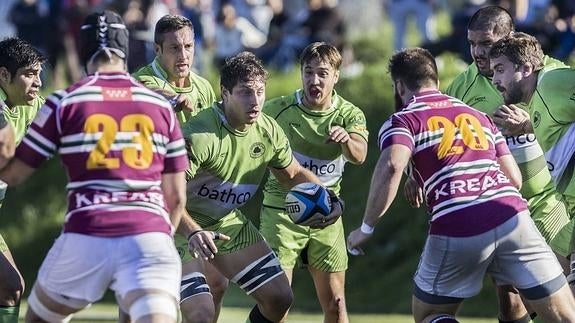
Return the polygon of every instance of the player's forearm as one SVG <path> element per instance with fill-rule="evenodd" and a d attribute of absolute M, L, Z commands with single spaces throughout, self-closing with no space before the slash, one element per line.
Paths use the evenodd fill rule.
<path fill-rule="evenodd" d="M 342 148 L 343 154 L 351 163 L 359 165 L 363 163 L 367 155 L 367 150 L 368 146 L 366 140 L 362 137 L 356 134 L 350 134 L 350 139 L 346 143 L 342 144 Z"/>
<path fill-rule="evenodd" d="M 180 222 L 178 227 L 177 228 L 177 232 L 182 235 L 186 237 L 187 237 L 192 233 L 195 231 L 202 230 L 201 226 L 195 222 L 189 213 L 184 209 L 183 215 Z"/>
<path fill-rule="evenodd" d="M 278 169 L 270 168 L 270 169 L 274 176 L 285 188 L 289 189 L 298 184 L 306 182 L 311 182 L 323 185 L 320 179 L 312 172 L 300 165 L 294 157 L 292 162 L 289 166 L 284 169 Z"/>
<path fill-rule="evenodd" d="M 403 166 L 395 164 L 389 159 L 384 157 L 380 157 L 373 174 L 368 197 L 366 208 L 363 219 L 364 223 L 372 227 L 373 227 L 378 223 L 380 219 L 388 210 L 396 196 L 403 172 Z"/>
<path fill-rule="evenodd" d="M 185 172 L 177 172 L 179 173 L 163 174 L 162 179 L 162 189 L 166 203 L 166 205 L 169 211 L 170 220 L 173 226 L 177 228 L 185 212 L 186 198 L 186 191 Z"/>

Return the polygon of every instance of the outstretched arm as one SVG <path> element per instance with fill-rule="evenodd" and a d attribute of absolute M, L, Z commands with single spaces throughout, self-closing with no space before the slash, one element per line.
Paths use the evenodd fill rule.
<path fill-rule="evenodd" d="M 403 171 L 408 164 L 411 157 L 411 151 L 405 145 L 394 144 L 382 151 L 379 159 L 373 174 L 364 216 L 362 226 L 349 234 L 347 241 L 348 249 L 351 250 L 357 248 L 369 239 L 375 226 L 388 209 L 395 198 L 399 187 Z"/>

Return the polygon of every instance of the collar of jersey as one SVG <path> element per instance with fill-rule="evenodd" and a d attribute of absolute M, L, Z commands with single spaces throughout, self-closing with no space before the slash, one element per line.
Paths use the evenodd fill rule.
<path fill-rule="evenodd" d="M 248 133 L 251 126 L 245 131 L 241 131 L 234 128 L 230 125 L 226 117 L 224 112 L 221 107 L 222 102 L 219 102 L 215 104 L 214 103 L 213 108 L 216 112 L 221 122 L 226 129 L 234 135 L 239 136 L 246 136 Z"/>
<path fill-rule="evenodd" d="M 168 85 L 176 92 L 178 93 L 183 92 L 189 92 L 193 90 L 193 87 L 194 83 L 192 77 L 192 71 L 189 72 L 188 78 L 190 82 L 190 86 L 186 87 L 177 87 L 173 85 L 168 81 L 167 77 L 168 77 L 167 73 L 162 67 L 159 62 L 157 56 L 153 61 L 151 65 L 153 72 L 155 76 L 161 79 Z"/>
<path fill-rule="evenodd" d="M 331 105 L 328 109 L 319 111 L 320 110 L 314 110 L 309 108 L 304 105 L 303 100 L 303 89 L 299 89 L 295 92 L 295 96 L 298 106 L 302 109 L 307 113 L 313 115 L 324 115 L 332 113 L 337 107 L 338 106 L 339 98 L 336 91 L 334 90 L 333 89 L 332 96 L 332 100 Z"/>

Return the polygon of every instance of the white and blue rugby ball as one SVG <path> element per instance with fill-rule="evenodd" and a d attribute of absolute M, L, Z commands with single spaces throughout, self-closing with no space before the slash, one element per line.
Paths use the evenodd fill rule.
<path fill-rule="evenodd" d="M 300 183 L 292 188 L 287 194 L 285 200 L 285 208 L 287 213 L 295 224 L 299 224 L 305 221 L 311 217 L 317 212 L 326 216 L 331 212 L 331 204 L 329 194 L 326 188 L 321 185 L 313 183 Z"/>

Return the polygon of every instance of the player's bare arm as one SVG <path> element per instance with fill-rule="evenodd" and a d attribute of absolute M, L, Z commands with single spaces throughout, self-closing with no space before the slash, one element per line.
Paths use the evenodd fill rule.
<path fill-rule="evenodd" d="M 343 155 L 347 158 L 349 162 L 359 165 L 364 162 L 367 154 L 367 141 L 361 136 L 355 133 L 348 133 L 345 129 L 340 126 L 332 126 L 329 131 L 328 136 L 329 134 L 328 142 L 332 142 L 340 144 L 342 148 Z"/>
<path fill-rule="evenodd" d="M 502 171 L 507 177 L 514 186 L 519 190 L 520 190 L 523 182 L 521 173 L 515 160 L 511 154 L 498 157 L 498 162 Z"/>
<path fill-rule="evenodd" d="M 290 188 L 298 184 L 306 182 L 311 182 L 323 185 L 317 176 L 313 173 L 300 165 L 298 161 L 294 158 L 288 167 L 282 169 L 278 169 L 270 167 L 270 170 L 279 182 L 287 188 Z M 318 213 L 301 224 L 316 228 L 323 228 L 336 222 L 343 212 L 343 205 L 338 197 L 331 193 L 329 194 L 332 199 L 332 212 L 327 217 Z"/>
<path fill-rule="evenodd" d="M 178 172 L 176 173 L 167 173 L 162 175 L 162 182 L 161 186 L 165 197 L 167 209 L 170 210 L 170 220 L 173 226 L 177 228 L 185 212 L 186 196 L 186 187 L 185 172 Z"/>
<path fill-rule="evenodd" d="M 533 129 L 531 124 L 530 117 L 528 112 L 513 104 L 507 105 L 502 105 L 498 107 L 495 111 L 493 115 L 493 120 L 495 124 L 499 127 L 504 135 L 516 136 L 517 135 L 529 133 L 533 133 Z"/>
<path fill-rule="evenodd" d="M 153 84 L 144 83 L 144 85 L 153 91 L 161 95 L 165 98 L 171 103 L 177 113 L 179 111 L 186 110 L 193 111 L 195 107 L 196 103 L 187 95 L 181 95 L 171 90 L 163 88 Z"/>
<path fill-rule="evenodd" d="M 10 186 L 14 186 L 18 185 L 23 182 L 33 173 L 35 169 L 29 166 L 17 158 L 12 158 L 6 167 L 0 170 L 0 180 L 1 180 Z"/>
<path fill-rule="evenodd" d="M 356 229 L 349 234 L 347 241 L 348 250 L 358 248 L 370 238 L 374 227 L 389 208 L 396 196 L 400 183 L 403 172 L 411 157 L 411 152 L 408 147 L 402 145 L 394 144 L 382 151 L 372 177 L 369 193 L 363 220 L 362 226 Z"/>
<path fill-rule="evenodd" d="M 14 128 L 8 123 L 4 119 L 3 114 L 0 118 L 0 168 L 4 167 L 14 155 L 15 151 L 15 135 Z"/>

